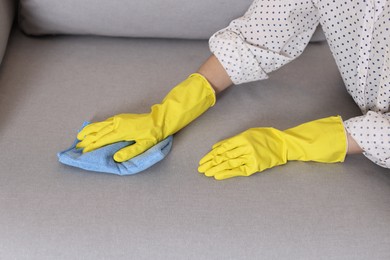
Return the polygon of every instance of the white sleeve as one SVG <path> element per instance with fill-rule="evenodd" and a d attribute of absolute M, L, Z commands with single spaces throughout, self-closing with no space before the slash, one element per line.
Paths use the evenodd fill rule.
<path fill-rule="evenodd" d="M 390 168 L 390 113 L 383 114 L 375 112 L 370 111 L 365 115 L 353 118 L 350 119 L 344 122 L 344 124 L 348 132 L 355 140 L 360 146 L 363 150 L 365 156 L 375 163 L 381 166 L 386 168 Z"/>
<path fill-rule="evenodd" d="M 297 57 L 302 53 L 319 23 L 318 12 L 312 1 L 300 0 L 283 0 L 275 1 L 255 0 L 245 14 L 241 17 L 232 21 L 228 27 L 219 31 L 212 36 L 209 41 L 210 50 L 214 54 L 224 67 L 234 84 L 238 84 L 268 78 L 267 74 L 277 69 L 291 61 Z"/>

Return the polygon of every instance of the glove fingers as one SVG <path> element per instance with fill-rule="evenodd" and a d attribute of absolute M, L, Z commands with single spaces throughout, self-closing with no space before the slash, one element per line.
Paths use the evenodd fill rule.
<path fill-rule="evenodd" d="M 245 148 L 243 147 L 236 147 L 231 150 L 226 151 L 222 151 L 222 147 L 217 147 L 217 148 L 210 152 L 204 157 L 199 161 L 200 168 L 199 172 L 203 172 L 208 169 L 228 160 L 238 158 L 242 156 L 247 154 Z"/>
<path fill-rule="evenodd" d="M 214 161 L 212 160 L 205 162 L 199 165 L 198 168 L 198 172 L 203 173 L 204 173 L 208 170 L 212 168 L 216 165 Z"/>
<path fill-rule="evenodd" d="M 231 145 L 227 143 L 222 143 L 221 141 L 221 144 L 217 146 L 215 144 L 212 149 L 209 153 L 208 153 L 201 159 L 199 164 L 201 165 L 209 161 L 213 160 L 221 155 L 225 156 L 224 154 L 231 150 L 233 150 L 237 148 L 235 145 Z"/>
<path fill-rule="evenodd" d="M 226 162 L 227 161 L 233 159 L 224 156 L 216 155 L 218 156 L 213 156 L 210 160 L 201 162 L 199 164 L 198 171 L 204 173 L 209 170 L 217 166 Z"/>
<path fill-rule="evenodd" d="M 210 152 L 207 154 L 200 160 L 199 165 L 203 165 L 211 161 L 212 161 L 212 160 L 214 157 L 215 156 L 210 153 L 212 152 Z"/>
<path fill-rule="evenodd" d="M 222 140 L 216 143 L 212 146 L 212 149 L 215 149 L 221 146 L 226 143 L 228 143 L 226 142 L 230 139 L 225 139 L 223 140 Z"/>
<path fill-rule="evenodd" d="M 101 128 L 99 132 L 92 133 L 87 136 L 80 142 L 75 146 L 78 148 L 84 148 L 84 152 L 86 152 L 91 151 L 107 144 L 117 142 L 113 140 L 114 138 L 112 137 L 113 125 L 111 124 L 102 129 Z"/>
<path fill-rule="evenodd" d="M 131 159 L 132 158 L 141 154 L 153 146 L 155 144 L 151 141 L 139 141 L 141 142 L 137 142 L 134 144 L 123 148 L 114 154 L 114 157 L 113 157 L 116 162 L 124 162 Z"/>
<path fill-rule="evenodd" d="M 229 158 L 227 158 L 223 156 L 211 154 L 209 153 L 204 158 L 203 157 L 199 163 L 199 168 L 202 169 L 206 170 L 219 164 L 222 163 L 228 159 Z M 199 171 L 203 172 L 205 171 L 201 170 Z"/>
<path fill-rule="evenodd" d="M 204 172 L 206 176 L 211 177 L 216 175 L 222 172 L 232 170 L 244 165 L 246 161 L 245 158 L 238 158 L 234 159 L 229 159 L 217 165 L 213 166 L 206 170 Z"/>
<path fill-rule="evenodd" d="M 88 136 L 94 133 L 96 133 L 100 131 L 104 128 L 112 124 L 113 119 L 111 118 L 108 119 L 104 121 L 90 124 L 86 126 L 78 133 L 77 138 L 79 140 L 83 140 Z"/>
<path fill-rule="evenodd" d="M 92 151 L 101 147 L 121 141 L 125 141 L 114 131 L 112 131 L 113 126 L 108 126 L 108 127 L 104 129 L 100 132 L 94 138 L 95 141 L 90 143 L 86 146 L 84 148 L 83 153 L 87 152 Z M 82 144 L 83 143 L 79 144 L 82 145 Z"/>
<path fill-rule="evenodd" d="M 233 169 L 224 171 L 219 173 L 213 176 L 217 180 L 224 180 L 230 178 L 243 176 L 247 176 L 251 175 L 246 172 L 244 167 L 240 167 Z"/>

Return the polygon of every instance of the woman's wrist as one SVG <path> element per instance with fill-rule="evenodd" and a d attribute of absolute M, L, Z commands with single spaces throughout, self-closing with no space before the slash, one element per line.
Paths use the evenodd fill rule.
<path fill-rule="evenodd" d="M 347 137 L 347 144 L 348 142 L 347 150 L 347 154 L 358 154 L 363 152 L 362 148 L 359 145 L 351 135 L 346 131 Z"/>
<path fill-rule="evenodd" d="M 229 76 L 222 65 L 214 55 L 211 55 L 202 65 L 198 70 L 197 72 L 206 78 L 217 94 L 221 92 L 233 84 Z"/>

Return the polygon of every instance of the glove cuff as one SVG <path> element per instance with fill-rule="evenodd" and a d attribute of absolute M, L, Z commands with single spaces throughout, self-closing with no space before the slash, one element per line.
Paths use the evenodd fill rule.
<path fill-rule="evenodd" d="M 183 128 L 206 111 L 216 103 L 216 98 L 215 91 L 205 77 L 198 73 L 192 74 L 185 80 L 172 89 L 164 99 L 161 104 L 153 105 L 151 114 L 154 120 L 154 124 L 160 129 L 162 130 L 162 139 L 177 132 L 178 131 Z"/>
<path fill-rule="evenodd" d="M 287 145 L 288 152 L 287 156 L 288 160 L 313 161 L 327 163 L 342 162 L 345 160 L 347 149 L 347 141 L 345 129 L 342 120 L 340 116 L 334 116 L 309 122 L 287 130 L 283 131 Z"/>
<path fill-rule="evenodd" d="M 216 101 L 216 94 L 214 89 L 209 82 L 202 74 L 198 73 L 193 73 L 187 78 L 190 79 L 197 79 L 202 82 L 201 86 L 205 89 L 206 93 L 206 97 L 211 101 L 210 107 L 212 107 L 215 105 Z"/>

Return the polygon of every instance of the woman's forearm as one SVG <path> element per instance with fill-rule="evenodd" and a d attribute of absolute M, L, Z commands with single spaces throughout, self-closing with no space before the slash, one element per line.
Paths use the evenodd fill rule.
<path fill-rule="evenodd" d="M 198 70 L 197 72 L 202 75 L 207 79 L 214 89 L 217 94 L 221 92 L 233 84 L 230 78 L 224 68 L 218 60 L 214 55 L 211 55 L 202 65 Z"/>
<path fill-rule="evenodd" d="M 349 133 L 347 131 L 347 139 L 348 143 L 347 154 L 355 154 L 362 153 L 363 151 L 359 145 Z"/>
<path fill-rule="evenodd" d="M 197 72 L 203 75 L 207 79 L 214 89 L 217 94 L 221 92 L 233 84 L 230 78 L 226 72 L 224 68 L 215 56 L 211 55 L 200 67 Z M 347 135 L 348 145 L 347 154 L 356 154 L 364 152 L 355 140 L 347 131 Z"/>

